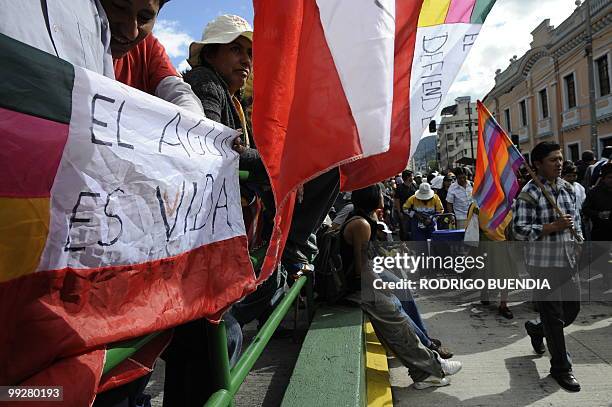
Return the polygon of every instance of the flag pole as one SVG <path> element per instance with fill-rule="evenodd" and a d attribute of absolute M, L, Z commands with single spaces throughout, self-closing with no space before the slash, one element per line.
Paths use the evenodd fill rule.
<path fill-rule="evenodd" d="M 542 192 L 547 200 L 553 207 L 557 215 L 561 217 L 565 215 L 564 214 L 550 195 L 540 180 L 535 173 L 531 168 L 523 156 L 523 165 L 527 170 L 531 176 L 533 180 Z M 478 100 L 477 103 L 477 109 L 483 109 L 486 113 L 500 129 L 502 129 L 502 133 L 507 139 L 518 154 L 522 156 L 520 152 L 512 142 L 511 138 L 507 134 L 501 127 L 493 116 L 482 102 Z M 580 242 L 584 240 L 579 236 L 573 226 L 570 230 L 575 239 Z M 481 134 L 481 124 L 479 119 L 479 131 L 478 136 L 480 140 Z M 479 117 L 480 120 L 480 114 Z"/>
<path fill-rule="evenodd" d="M 533 180 L 542 192 L 547 200 L 553 207 L 556 213 L 559 217 L 563 217 L 565 214 L 561 210 L 550 194 L 545 188 L 539 178 L 531 168 L 525 160 L 524 166 L 527 170 L 531 176 Z M 583 240 L 578 234 L 574 226 L 572 226 L 570 230 L 573 236 L 578 242 L 582 242 Z"/>

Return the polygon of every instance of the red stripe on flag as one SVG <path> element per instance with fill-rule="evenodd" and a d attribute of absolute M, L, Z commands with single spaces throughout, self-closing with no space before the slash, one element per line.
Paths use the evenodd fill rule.
<path fill-rule="evenodd" d="M 255 289 L 255 278 L 250 261 L 246 255 L 246 238 L 242 236 L 209 244 L 177 256 L 135 265 L 108 267 L 93 269 L 68 269 L 38 272 L 0 284 L 0 360 L 0 383 L 15 384 L 49 366 L 59 358 L 80 354 L 109 343 L 141 336 L 202 317 L 217 320 L 230 305 Z"/>
<path fill-rule="evenodd" d="M 3 406 L 26 407 L 42 406 L 47 405 L 51 406 L 55 405 L 67 407 L 77 407 L 90 406 L 94 399 L 95 393 L 102 374 L 105 354 L 104 350 L 99 349 L 82 355 L 63 359 L 49 367 L 37 373 L 23 382 L 18 384 L 22 386 L 63 386 L 63 401 L 59 402 L 55 402 L 51 399 L 45 402 L 19 402 L 3 404 Z"/>
<path fill-rule="evenodd" d="M 387 152 L 346 164 L 341 167 L 341 189 L 346 191 L 362 188 L 400 173 L 407 166 L 410 149 L 410 87 L 411 73 L 415 44 L 418 19 L 422 4 L 422 0 L 407 1 L 403 0 L 396 0 L 396 18 L 394 78 L 394 93 L 392 117 L 390 147 Z"/>
<path fill-rule="evenodd" d="M 358 158 L 362 152 L 356 126 L 329 48 L 326 41 L 315 0 L 254 0 L 255 30 L 253 47 L 254 59 L 254 71 L 258 71 L 258 79 L 254 83 L 253 132 L 257 146 L 268 172 L 275 199 L 276 209 L 275 225 L 265 261 L 258 282 L 264 281 L 272 272 L 283 249 L 290 226 L 295 196 L 294 192 L 299 185 L 340 164 Z"/>
<path fill-rule="evenodd" d="M 68 136 L 69 125 L 56 122 L 22 113 L 0 108 L 0 175 L 0 196 L 7 197 L 27 197 L 32 198 L 49 196 Z"/>
<path fill-rule="evenodd" d="M 254 83 L 253 132 L 258 149 L 267 168 L 278 203 L 283 201 L 289 192 L 305 181 L 349 159 L 353 159 L 361 153 L 357 129 L 329 48 L 326 41 L 315 0 L 278 1 L 266 0 L 255 0 L 254 71 L 258 71 L 258 79 Z"/>

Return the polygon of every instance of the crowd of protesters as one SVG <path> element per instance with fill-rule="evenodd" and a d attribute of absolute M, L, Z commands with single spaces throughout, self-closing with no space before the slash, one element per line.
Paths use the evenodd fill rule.
<path fill-rule="evenodd" d="M 535 352 L 542 355 L 548 347 L 551 357 L 551 376 L 567 391 L 579 391 L 581 386 L 573 374 L 571 359 L 565 343 L 563 329 L 574 321 L 580 311 L 580 290 L 577 276 L 580 248 L 579 242 L 589 241 L 612 241 L 612 146 L 604 148 L 600 159 L 596 161 L 592 152 L 586 151 L 579 162 L 564 161 L 560 145 L 553 142 L 541 142 L 531 152 L 530 172 L 525 166 L 516 174 L 521 191 L 514 201 L 512 216 L 504 230 L 491 231 L 480 228 L 480 240 L 499 241 L 513 240 L 534 243 L 525 246 L 525 268 L 533 278 L 547 278 L 552 286 L 545 294 L 535 292 L 533 300 L 540 317 L 526 322 L 525 328 Z M 426 175 L 408 170 L 394 178 L 386 181 L 377 188 L 372 187 L 352 192 L 352 202 L 339 212 L 343 217 L 336 223 L 340 226 L 346 245 L 355 245 L 353 257 L 356 261 L 362 261 L 356 242 L 362 242 L 378 238 L 372 231 L 377 222 L 387 222 L 401 240 L 431 240 L 433 229 L 449 227 L 443 221 L 450 222 L 452 227 L 464 229 L 472 216 L 478 216 L 480 225 L 485 223 L 474 202 L 471 171 L 462 167 L 440 172 L 433 171 Z M 415 335 L 426 348 L 431 341 L 419 334 L 418 320 L 403 303 L 392 295 L 376 299 L 377 307 L 361 306 L 369 315 L 378 334 L 390 349 L 408 366 L 416 388 L 447 385 L 444 376 L 433 370 L 429 359 L 411 346 L 413 338 L 403 343 L 403 349 L 394 343 L 398 335 L 410 338 Z M 493 257 L 490 267 L 493 274 L 506 276 L 516 276 L 518 266 L 509 249 Z M 501 290 L 498 311 L 504 318 L 513 319 L 513 314 L 507 305 L 508 290 Z M 361 202 L 362 196 L 381 195 L 377 207 L 372 196 L 368 205 Z M 487 292 L 482 292 L 481 302 L 486 306 L 490 303 Z M 387 324 L 394 324 L 396 331 L 392 332 Z M 452 214 L 451 220 L 446 219 L 443 213 Z M 609 277 L 604 275 L 604 284 L 609 283 Z M 361 278 L 368 274 L 361 271 Z"/>
<path fill-rule="evenodd" d="M 223 15 L 206 24 L 202 39 L 191 44 L 188 59 L 191 69 L 183 77 L 176 71 L 164 49 L 152 33 L 156 18 L 166 1 L 83 0 L 66 7 L 44 2 L 4 2 L 0 25 L 3 33 L 78 65 L 115 79 L 242 132 L 234 147 L 240 153 L 240 169 L 249 171 L 250 179 L 241 184 L 245 222 L 263 218 L 263 224 L 248 237 L 251 248 L 263 246 L 271 233 L 274 205 L 265 170 L 255 146 L 243 89 L 252 72 L 252 27 L 240 16 Z M 437 228 L 465 229 L 473 212 L 473 174 L 467 167 L 424 173 L 407 170 L 383 183 L 339 195 L 339 172 L 334 169 L 305 184 L 302 189 L 280 267 L 257 291 L 233 306 L 224 318 L 228 331 L 228 350 L 231 362 L 235 363 L 241 351 L 242 327 L 255 319 L 262 325 L 283 294 L 284 286 L 300 275 L 314 272 L 312 264 L 317 252 L 316 233 L 328 214 L 335 214 L 333 221 L 341 236 L 341 254 L 347 267 L 352 264 L 350 278 L 358 281 L 367 278 L 361 247 L 369 241 L 392 239 L 422 241 L 430 239 Z M 554 196 L 564 215 L 559 217 L 526 171 L 518 174 L 522 190 L 513 207 L 512 233 L 517 240 L 558 242 L 584 238 L 599 241 L 612 241 L 612 147 L 606 147 L 597 162 L 592 152 L 585 152 L 578 163 L 563 162 L 560 145 L 540 142 L 531 153 L 532 163 L 546 190 Z M 382 340 L 408 368 L 417 389 L 449 384 L 448 376 L 461 370 L 461 363 L 448 360 L 453 354 L 428 332 L 415 302 L 408 293 L 408 299 L 380 293 L 373 303 L 361 303 Z M 209 359 L 204 321 L 200 319 L 176 328 L 173 339 L 163 355 L 167 363 L 163 405 L 178 406 L 204 405 L 213 389 L 205 388 L 212 383 Z M 539 302 L 540 320 L 525 325 L 536 353 L 544 353 L 543 337 L 551 354 L 551 373 L 563 387 L 576 391 L 581 388 L 573 376 L 562 331 L 578 314 L 580 301 L 553 300 Z M 99 396 L 94 406 L 132 406 L 138 403 L 147 378 L 135 386 Z M 569 254 L 549 253 L 531 256 L 533 270 L 571 267 L 577 260 Z M 38 16 L 47 23 L 34 28 L 16 16 Z M 502 292 L 498 311 L 506 318 L 513 318 Z M 94 32 L 84 35 L 78 28 L 88 27 Z M 49 27 L 58 28 L 61 35 L 55 35 Z M 254 210 L 262 216 L 249 216 Z"/>

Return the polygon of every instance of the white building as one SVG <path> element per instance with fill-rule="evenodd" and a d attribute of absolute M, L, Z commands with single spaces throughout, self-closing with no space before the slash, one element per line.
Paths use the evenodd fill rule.
<path fill-rule="evenodd" d="M 468 159 L 476 158 L 478 128 L 476 102 L 470 102 L 470 96 L 465 96 L 455 99 L 456 104 L 444 108 L 441 113 L 442 117 L 438 126 L 437 137 L 438 137 L 437 146 L 439 158 L 440 169 L 453 168 L 460 164 L 467 164 Z M 472 141 L 470 141 L 470 133 L 472 136 Z"/>

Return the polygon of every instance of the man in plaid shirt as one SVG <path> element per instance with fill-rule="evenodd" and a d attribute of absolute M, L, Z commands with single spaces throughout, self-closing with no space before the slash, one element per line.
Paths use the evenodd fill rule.
<path fill-rule="evenodd" d="M 532 180 L 525 186 L 514 203 L 513 212 L 513 235 L 516 240 L 538 243 L 526 245 L 526 261 L 533 278 L 547 279 L 551 289 L 537 294 L 541 322 L 528 321 L 525 325 L 535 351 L 539 354 L 545 353 L 543 341 L 544 336 L 551 356 L 551 374 L 562 387 L 570 391 L 580 391 L 580 385 L 572 373 L 572 366 L 566 350 L 563 328 L 571 324 L 577 316 L 580 308 L 578 279 L 575 271 L 577 267 L 576 244 L 575 236 L 582 240 L 579 212 L 576 208 L 576 197 L 572 186 L 561 178 L 561 174 L 563 159 L 559 144 L 550 142 L 541 142 L 531 151 L 531 158 L 544 187 L 560 209 L 564 216 L 559 216 L 540 188 Z"/>

